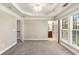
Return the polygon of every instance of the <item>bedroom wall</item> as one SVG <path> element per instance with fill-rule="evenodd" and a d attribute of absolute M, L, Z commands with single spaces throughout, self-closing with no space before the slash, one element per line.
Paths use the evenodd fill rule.
<path fill-rule="evenodd" d="M 17 43 L 17 36 L 16 29 L 17 31 L 16 24 L 17 17 L 12 15 L 14 13 L 9 12 L 11 11 L 4 8 L 1 6 L 0 7 L 0 54 L 1 54 L 13 46 Z"/>
<path fill-rule="evenodd" d="M 48 20 L 46 20 L 42 18 L 31 18 L 32 19 L 34 20 L 30 20 L 30 18 L 27 18 L 29 19 L 25 19 L 24 22 L 24 40 L 48 40 Z"/>

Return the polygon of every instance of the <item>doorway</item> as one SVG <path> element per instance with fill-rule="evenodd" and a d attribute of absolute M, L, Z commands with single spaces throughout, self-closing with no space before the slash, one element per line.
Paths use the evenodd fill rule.
<path fill-rule="evenodd" d="M 58 20 L 54 21 L 48 21 L 48 40 L 54 40 L 58 41 Z"/>
<path fill-rule="evenodd" d="M 53 35 L 54 25 L 53 21 L 48 21 L 48 40 L 52 40 L 53 39 Z"/>
<path fill-rule="evenodd" d="M 19 20 L 17 20 L 17 41 L 18 43 L 21 42 L 21 21 Z"/>

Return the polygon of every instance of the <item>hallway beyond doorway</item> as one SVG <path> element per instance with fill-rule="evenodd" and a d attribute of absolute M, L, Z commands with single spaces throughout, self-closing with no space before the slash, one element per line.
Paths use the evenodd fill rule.
<path fill-rule="evenodd" d="M 72 53 L 67 50 L 63 47 L 61 46 L 54 40 L 52 42 L 44 40 L 27 40 L 25 41 L 23 42 L 25 43 L 19 43 L 15 46 L 7 51 L 8 52 L 3 53 L 3 55 L 72 55 Z"/>

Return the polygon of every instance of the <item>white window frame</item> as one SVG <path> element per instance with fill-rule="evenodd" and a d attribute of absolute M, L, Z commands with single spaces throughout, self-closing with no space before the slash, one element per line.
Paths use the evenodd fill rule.
<path fill-rule="evenodd" d="M 71 17 L 76 14 L 79 13 L 79 10 L 77 10 L 76 12 L 74 12 L 73 13 L 66 16 L 65 17 L 68 17 L 69 20 L 68 21 L 69 24 L 68 24 L 68 40 L 69 40 L 69 42 L 66 41 L 62 39 L 62 20 L 64 17 L 60 19 L 60 40 L 68 44 L 69 45 L 76 49 L 79 50 L 79 46 L 77 46 L 77 42 L 76 42 L 76 45 L 72 43 L 72 39 L 74 39 L 72 37 L 73 34 L 72 34 L 72 30 L 75 30 L 75 29 L 73 29 L 73 18 Z M 76 33 L 76 41 L 77 41 L 77 33 Z M 77 29 L 76 29 L 77 30 Z"/>

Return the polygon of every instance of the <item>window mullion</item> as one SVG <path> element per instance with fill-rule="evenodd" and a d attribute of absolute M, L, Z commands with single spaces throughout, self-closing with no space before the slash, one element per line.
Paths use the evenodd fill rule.
<path fill-rule="evenodd" d="M 72 24 L 73 20 L 72 22 L 73 18 L 71 15 L 69 18 L 68 16 L 68 33 L 69 43 L 72 44 L 72 26 L 73 28 Z"/>

